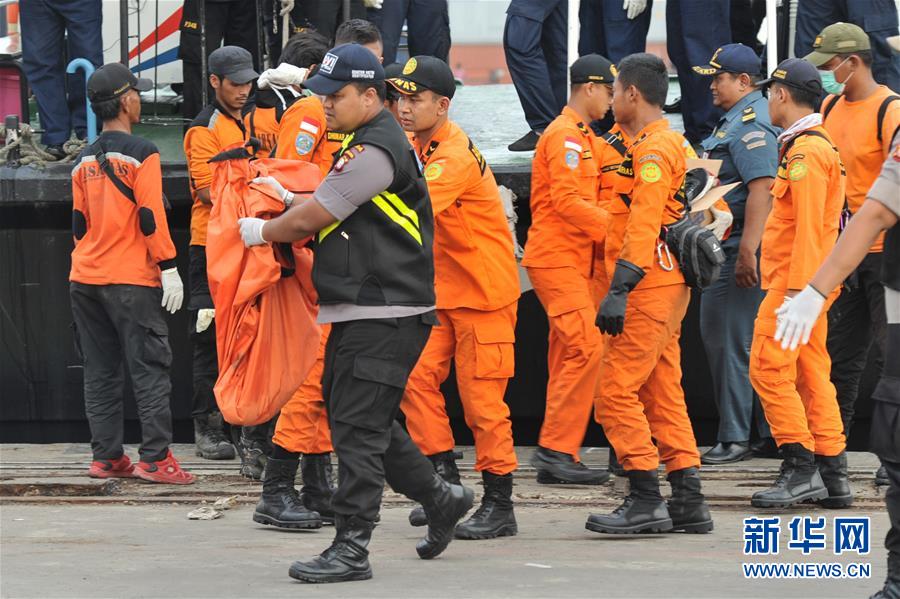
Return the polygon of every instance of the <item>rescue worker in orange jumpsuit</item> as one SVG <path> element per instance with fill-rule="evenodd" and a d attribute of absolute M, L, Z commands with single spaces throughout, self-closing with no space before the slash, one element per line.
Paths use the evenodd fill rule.
<path fill-rule="evenodd" d="M 331 326 L 324 323 L 316 361 L 306 380 L 282 409 L 277 421 L 272 441 L 274 465 L 267 469 L 262 495 L 253 517 L 255 521 L 284 528 L 315 527 L 320 518 L 322 523 L 331 524 L 335 517 L 330 503 L 334 488 L 331 454 L 333 448 L 321 385 L 326 347 Z M 329 173 L 346 135 L 326 129 L 326 117 L 322 99 L 317 96 L 307 96 L 295 101 L 284 113 L 279 123 L 275 152 L 275 158 L 306 161 L 318 165 L 324 177 Z M 310 29 L 292 37 L 283 53 L 283 60 L 291 66 L 312 71 L 320 64 L 328 48 L 319 42 L 320 35 Z M 381 44 L 379 32 L 369 23 L 353 19 L 342 24 L 337 32 L 338 43 L 360 43 L 381 61 Z M 302 84 L 295 69 L 285 68 L 283 63 L 270 81 L 292 86 Z M 293 485 L 298 466 L 301 470 L 303 485 L 298 495 Z M 283 190 L 277 181 L 268 177 L 266 183 Z M 299 45 L 292 50 L 291 43 Z"/>
<path fill-rule="evenodd" d="M 253 69 L 252 57 L 248 51 L 235 46 L 225 46 L 212 52 L 209 59 L 210 82 L 216 92 L 213 102 L 202 109 L 187 129 L 183 142 L 193 202 L 191 213 L 191 236 L 189 250 L 189 289 L 190 334 L 192 345 L 193 410 L 197 454 L 206 459 L 234 459 L 234 449 L 224 436 L 222 419 L 212 390 L 218 375 L 214 306 L 210 295 L 206 270 L 206 238 L 212 199 L 210 195 L 212 176 L 208 161 L 224 149 L 245 140 L 245 132 L 240 113 L 248 99 L 253 81 L 258 75 Z M 262 472 L 263 443 L 245 435 L 238 435 L 243 475 L 258 479 Z"/>
<path fill-rule="evenodd" d="M 460 539 L 482 539 L 516 535 L 517 528 L 512 501 L 513 471 L 517 468 L 509 409 L 503 398 L 509 378 L 514 375 L 514 342 L 519 289 L 519 279 L 512 240 L 493 173 L 477 148 L 459 126 L 449 120 L 450 103 L 456 89 L 451 67 L 438 58 L 424 55 L 411 58 L 390 84 L 400 93 L 399 114 L 401 127 L 412 135 L 412 144 L 423 166 L 435 220 L 434 248 L 436 304 L 441 325 L 434 329 L 410 377 L 401 405 L 412 440 L 435 465 L 435 470 L 449 482 L 460 483 L 453 451 L 455 443 L 440 386 L 449 376 L 451 361 L 455 364 L 456 377 L 465 418 L 475 437 L 476 471 L 481 471 L 485 490 L 481 505 L 471 518 L 457 526 L 455 536 Z M 423 509 L 417 508 L 409 519 L 413 525 L 427 525 Z"/>
<path fill-rule="evenodd" d="M 783 458 L 781 472 L 773 487 L 753 494 L 751 502 L 754 507 L 785 507 L 809 500 L 817 500 L 827 507 L 847 507 L 853 502 L 852 492 L 847 481 L 845 454 L 845 436 L 834 385 L 830 382 L 831 361 L 826 346 L 828 323 L 824 311 L 814 325 L 808 345 L 784 352 L 774 338 L 777 325 L 776 310 L 804 289 L 836 242 L 845 196 L 845 173 L 838 151 L 822 124 L 822 115 L 815 111 L 823 88 L 821 78 L 815 67 L 804 59 L 789 59 L 780 63 L 770 78 L 758 84 L 769 89 L 769 109 L 773 124 L 784 129 L 778 139 L 781 144 L 779 169 L 772 188 L 773 204 L 762 238 L 760 269 L 762 287 L 766 292 L 755 323 L 750 362 L 750 377 Z M 825 311 L 833 302 L 838 292 L 830 293 Z"/>
<path fill-rule="evenodd" d="M 686 409 L 681 382 L 679 336 L 691 294 L 678 265 L 660 238 L 662 228 L 683 218 L 686 139 L 670 129 L 662 113 L 668 87 L 666 67 L 660 58 L 641 52 L 619 62 L 612 107 L 619 126 L 634 140 L 619 168 L 613 189 L 617 196 L 609 204 L 609 222 L 604 254 L 610 286 L 595 321 L 601 332 L 608 334 L 600 367 L 600 388 L 596 415 L 630 479 L 630 492 L 623 505 L 608 515 L 590 515 L 585 528 L 600 533 L 632 533 L 672 531 L 709 532 L 714 526 L 700 489 L 699 455 Z M 665 464 L 673 491 L 668 507 L 660 493 L 657 471 L 660 460 Z"/>
<path fill-rule="evenodd" d="M 608 214 L 598 204 L 598 139 L 587 124 L 604 116 L 609 110 L 614 69 L 612 63 L 598 55 L 588 55 L 578 59 L 571 67 L 572 90 L 568 104 L 540 137 L 533 160 L 531 190 L 532 221 L 522 262 L 549 320 L 548 380 L 545 415 L 537 449 L 532 458 L 539 483 L 601 484 L 608 479 L 608 472 L 589 470 L 579 459 L 579 452 L 589 420 L 596 387 L 601 350 L 601 335 L 593 325 L 597 305 L 592 280 L 596 245 L 604 243 Z"/>
<path fill-rule="evenodd" d="M 614 188 L 617 171 L 633 141 L 632 137 L 622 129 L 616 122 L 608 131 L 600 135 L 600 142 L 596 144 L 598 148 L 598 160 L 600 169 L 599 180 L 599 206 L 603 209 L 608 211 L 613 201 L 618 201 Z M 592 293 L 596 305 L 599 309 L 599 302 L 605 297 L 609 290 L 609 279 L 606 272 L 604 243 L 595 244 L 592 286 Z M 614 448 L 610 445 L 609 452 L 609 472 L 617 476 L 625 476 L 624 469 L 616 457 Z M 594 406 L 599 400 L 599 385 L 595 391 Z"/>
<path fill-rule="evenodd" d="M 331 47 L 329 41 L 314 30 L 308 29 L 296 34 L 289 39 L 281 53 L 281 62 L 277 68 L 264 71 L 257 82 L 258 90 L 253 100 L 246 105 L 243 111 L 243 119 L 248 137 L 259 139 L 260 145 L 256 152 L 256 157 L 265 157 L 274 156 L 281 121 L 285 113 L 294 103 L 302 98 L 300 86 L 310 70 L 320 63 L 326 52 Z"/>

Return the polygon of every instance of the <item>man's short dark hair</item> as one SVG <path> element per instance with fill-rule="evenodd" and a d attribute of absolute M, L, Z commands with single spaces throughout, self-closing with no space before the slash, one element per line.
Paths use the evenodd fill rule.
<path fill-rule="evenodd" d="M 91 107 L 97 118 L 102 121 L 106 121 L 114 119 L 120 114 L 122 108 L 121 103 L 121 96 L 95 103 L 91 102 Z"/>
<path fill-rule="evenodd" d="M 335 46 L 350 43 L 354 43 L 364 45 L 374 43 L 382 43 L 382 37 L 377 27 L 372 23 L 363 19 L 350 19 L 341 24 L 337 29 L 335 36 Z"/>
<path fill-rule="evenodd" d="M 387 86 L 386 82 L 382 80 L 383 81 L 364 82 L 366 81 L 354 81 L 349 84 L 354 86 L 361 95 L 369 88 L 374 88 L 380 101 L 385 102 L 387 91 Z"/>
<path fill-rule="evenodd" d="M 808 90 L 806 90 L 796 87 L 775 82 L 777 83 L 772 83 L 772 87 L 777 86 L 786 90 L 791 97 L 792 101 L 799 106 L 807 107 L 815 111 L 818 109 L 820 102 L 820 97 L 818 93 Z"/>
<path fill-rule="evenodd" d="M 280 62 L 290 64 L 299 68 L 307 68 L 311 65 L 321 63 L 330 46 L 328 39 L 313 29 L 307 29 L 292 36 L 285 45 L 281 53 Z"/>
<path fill-rule="evenodd" d="M 638 53 L 627 56 L 617 66 L 618 73 L 617 77 L 623 89 L 633 85 L 642 95 L 647 102 L 655 106 L 664 106 L 669 86 L 667 69 L 662 59 L 652 54 L 646 53 Z"/>
<path fill-rule="evenodd" d="M 857 56 L 866 67 L 870 68 L 872 67 L 874 58 L 871 50 L 861 50 L 856 52 L 841 54 L 837 55 L 842 61 L 852 56 Z"/>

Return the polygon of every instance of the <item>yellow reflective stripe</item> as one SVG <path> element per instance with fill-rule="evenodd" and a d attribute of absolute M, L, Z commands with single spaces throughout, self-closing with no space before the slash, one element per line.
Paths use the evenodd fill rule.
<path fill-rule="evenodd" d="M 345 151 L 351 144 L 355 136 L 355 133 L 349 133 L 345 138 L 341 145 L 341 152 Z"/>
<path fill-rule="evenodd" d="M 390 192 L 384 192 L 379 195 L 386 199 L 393 205 L 396 210 L 411 220 L 417 229 L 419 228 L 419 222 L 417 213 L 406 205 L 399 196 Z"/>
<path fill-rule="evenodd" d="M 379 195 L 372 198 L 372 202 L 388 216 L 393 221 L 403 228 L 421 245 L 423 245 L 422 239 L 420 233 L 410 220 L 400 214 L 383 196 Z"/>
<path fill-rule="evenodd" d="M 318 242 L 322 242 L 326 236 L 335 230 L 341 223 L 341 221 L 337 221 L 329 225 L 320 231 L 317 238 Z"/>

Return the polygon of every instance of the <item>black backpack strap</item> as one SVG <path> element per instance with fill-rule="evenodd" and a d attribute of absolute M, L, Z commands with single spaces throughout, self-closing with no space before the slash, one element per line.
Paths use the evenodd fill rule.
<path fill-rule="evenodd" d="M 114 185 L 127 199 L 136 204 L 136 201 L 133 190 L 116 175 L 112 166 L 109 162 L 98 136 L 90 147 L 94 155 L 98 162 L 101 169 L 107 177 Z"/>
<path fill-rule="evenodd" d="M 607 132 L 599 136 L 602 139 L 616 150 L 621 156 L 625 156 L 628 149 L 622 140 L 622 139 L 611 133 Z"/>
<path fill-rule="evenodd" d="M 828 100 L 823 101 L 822 108 L 823 121 L 825 120 L 831 111 L 840 100 L 843 96 L 832 96 L 832 100 L 826 106 L 825 103 Z"/>
<path fill-rule="evenodd" d="M 885 98 L 879 108 L 877 115 L 877 139 L 880 144 L 883 140 L 882 131 L 886 114 L 890 104 L 895 101 L 900 100 L 900 96 L 896 95 L 892 95 Z"/>

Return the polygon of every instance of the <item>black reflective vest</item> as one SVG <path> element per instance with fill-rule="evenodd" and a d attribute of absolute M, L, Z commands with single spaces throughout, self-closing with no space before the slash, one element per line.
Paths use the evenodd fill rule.
<path fill-rule="evenodd" d="M 350 217 L 327 227 L 317 234 L 313 278 L 321 305 L 345 303 L 367 306 L 430 306 L 435 305 L 433 251 L 433 214 L 425 180 L 406 136 L 388 111 L 383 112 L 348 136 L 335 156 L 335 164 L 347 153 L 362 145 L 376 146 L 390 154 L 394 165 L 394 177 L 388 188 L 357 209 Z"/>

